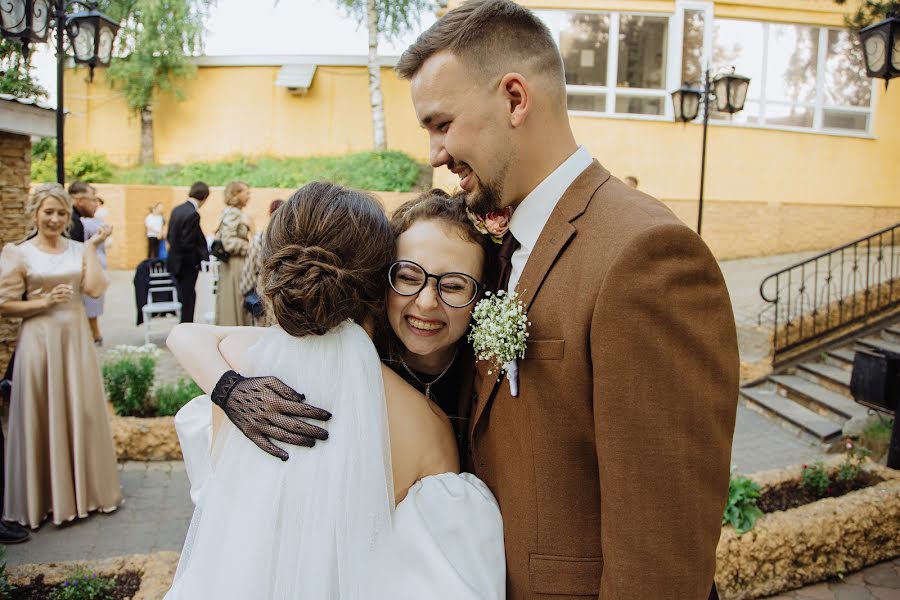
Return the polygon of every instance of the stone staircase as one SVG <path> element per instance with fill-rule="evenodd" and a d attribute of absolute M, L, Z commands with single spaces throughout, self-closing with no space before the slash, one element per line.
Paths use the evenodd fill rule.
<path fill-rule="evenodd" d="M 743 387 L 740 394 L 749 407 L 775 420 L 780 424 L 815 442 L 827 445 L 840 439 L 850 419 L 864 420 L 868 416 L 869 410 L 855 402 L 850 393 L 850 384 L 854 353 L 858 349 L 885 350 L 900 353 L 900 324 L 895 324 L 875 333 L 858 338 L 841 346 L 823 351 L 818 357 L 795 365 L 783 371 L 771 375 L 761 382 Z"/>

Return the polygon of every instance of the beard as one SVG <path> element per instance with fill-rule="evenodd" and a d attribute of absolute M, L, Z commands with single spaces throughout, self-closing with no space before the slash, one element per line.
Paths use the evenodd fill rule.
<path fill-rule="evenodd" d="M 500 210 L 504 207 L 502 199 L 503 185 L 509 164 L 505 164 L 496 178 L 497 183 L 489 183 L 477 178 L 476 188 L 465 195 L 465 205 L 474 213 L 480 215 L 485 215 L 491 212 Z"/>

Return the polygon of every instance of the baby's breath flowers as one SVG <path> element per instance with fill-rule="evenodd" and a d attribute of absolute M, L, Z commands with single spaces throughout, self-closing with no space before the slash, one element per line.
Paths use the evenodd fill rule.
<path fill-rule="evenodd" d="M 527 328 L 530 324 L 523 303 L 516 292 L 505 292 L 501 290 L 495 294 L 487 292 L 484 298 L 477 303 L 474 309 L 472 329 L 467 338 L 472 344 L 477 359 L 491 362 L 489 373 L 507 371 L 509 365 L 517 359 L 524 358 L 528 333 Z M 517 395 L 517 381 L 510 380 L 513 396 Z"/>
<path fill-rule="evenodd" d="M 108 351 L 106 356 L 110 359 L 129 358 L 137 359 L 143 356 L 148 356 L 154 358 L 158 358 L 161 353 L 158 347 L 153 344 L 146 344 L 141 346 L 127 345 L 122 345 L 116 346 Z"/>

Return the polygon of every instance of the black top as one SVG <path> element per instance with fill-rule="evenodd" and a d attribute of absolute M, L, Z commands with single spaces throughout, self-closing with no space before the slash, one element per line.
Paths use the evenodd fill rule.
<path fill-rule="evenodd" d="M 69 233 L 70 239 L 80 242 L 85 242 L 83 225 L 81 221 L 81 216 L 77 208 L 73 207 L 72 216 L 72 221 Z"/>
<path fill-rule="evenodd" d="M 431 400 L 435 402 L 448 417 L 453 427 L 461 453 L 464 451 L 468 420 L 468 415 L 462 417 L 459 413 L 459 397 L 462 384 L 462 361 L 465 360 L 463 352 L 459 352 L 447 372 L 434 384 L 430 388 Z M 421 381 L 416 381 L 398 360 L 384 360 L 386 364 L 412 386 L 420 392 L 425 395 L 425 386 L 422 382 L 426 383 L 435 379 L 436 375 L 423 373 L 413 370 L 413 374 Z"/>

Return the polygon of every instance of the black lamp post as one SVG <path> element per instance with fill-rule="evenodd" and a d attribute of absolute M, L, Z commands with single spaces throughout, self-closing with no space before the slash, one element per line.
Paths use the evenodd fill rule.
<path fill-rule="evenodd" d="M 56 129 L 57 133 L 57 182 L 63 185 L 65 181 L 64 156 L 64 89 L 65 33 L 67 33 L 75 54 L 75 62 L 89 65 L 91 81 L 95 66 L 108 66 L 111 57 L 113 41 L 119 28 L 118 24 L 97 10 L 95 5 L 75 0 L 0 0 L 0 33 L 6 38 L 16 40 L 21 44 L 23 55 L 27 58 L 30 44 L 46 42 L 51 28 L 51 12 L 56 30 L 57 89 Z M 78 5 L 86 9 L 67 16 L 66 10 Z"/>
<path fill-rule="evenodd" d="M 884 79 L 886 90 L 891 79 L 900 76 L 900 15 L 892 13 L 884 20 L 862 29 L 859 34 L 863 49 L 868 77 Z"/>
<path fill-rule="evenodd" d="M 674 107 L 675 119 L 685 122 L 692 121 L 697 118 L 702 102 L 703 112 L 703 136 L 701 166 L 701 175 L 698 214 L 697 233 L 701 234 L 704 192 L 707 138 L 710 109 L 710 101 L 714 100 L 716 111 L 732 114 L 743 110 L 750 79 L 736 73 L 732 72 L 719 75 L 711 80 L 710 71 L 706 70 L 702 89 L 693 87 L 687 82 L 679 89 L 672 93 Z"/>

